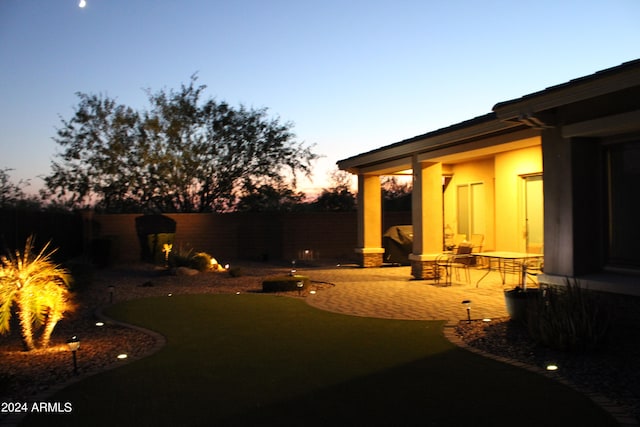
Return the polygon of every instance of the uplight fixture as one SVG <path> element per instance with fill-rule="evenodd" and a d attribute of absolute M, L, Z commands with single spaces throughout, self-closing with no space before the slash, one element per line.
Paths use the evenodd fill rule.
<path fill-rule="evenodd" d="M 122 353 L 117 356 L 117 359 L 122 360 L 129 358 L 127 357 L 129 356 L 125 353 Z"/>
<path fill-rule="evenodd" d="M 554 371 L 558 370 L 558 366 L 555 364 L 549 364 L 546 366 L 546 370 L 549 371 Z"/>

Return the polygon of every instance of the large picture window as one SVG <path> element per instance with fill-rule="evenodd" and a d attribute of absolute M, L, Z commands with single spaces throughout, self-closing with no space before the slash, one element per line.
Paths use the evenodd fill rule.
<path fill-rule="evenodd" d="M 640 269 L 640 141 L 611 145 L 608 151 L 607 177 L 608 195 L 608 250 L 609 266 L 616 267 Z"/>

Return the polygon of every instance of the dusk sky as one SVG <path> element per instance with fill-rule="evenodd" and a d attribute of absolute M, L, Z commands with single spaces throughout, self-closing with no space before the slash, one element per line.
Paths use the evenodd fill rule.
<path fill-rule="evenodd" d="M 267 107 L 270 115 L 292 123 L 298 140 L 317 145 L 314 151 L 325 157 L 317 163 L 314 183 L 304 183 L 305 188 L 326 186 L 326 172 L 336 161 L 490 112 L 495 103 L 518 97 L 640 57 L 640 0 L 545 0 L 523 3 L 504 1 L 312 0 L 86 0 L 86 7 L 80 9 L 78 0 L 0 0 L 0 168 L 11 168 L 12 181 L 31 179 L 30 191 L 40 188 L 58 147 L 52 139 L 63 118 L 70 119 L 78 99 L 74 93 L 104 94 L 139 110 L 148 107 L 145 89 L 178 88 L 197 72 L 199 83 L 207 86 L 204 97 L 257 108 Z"/>

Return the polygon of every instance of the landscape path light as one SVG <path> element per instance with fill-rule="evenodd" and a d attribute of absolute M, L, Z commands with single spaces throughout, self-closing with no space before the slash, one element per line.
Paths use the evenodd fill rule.
<path fill-rule="evenodd" d="M 471 321 L 470 311 L 471 309 L 471 300 L 463 300 L 462 303 L 463 304 L 466 306 L 467 314 L 467 320 L 469 324 Z"/>
<path fill-rule="evenodd" d="M 77 336 L 73 335 L 75 336 L 72 337 L 66 342 L 69 350 L 72 352 L 73 364 L 73 371 L 76 376 L 78 372 L 77 367 L 77 358 L 76 353 L 80 346 L 80 341 Z"/>
<path fill-rule="evenodd" d="M 294 260 L 292 260 L 291 265 L 290 276 L 295 276 L 296 272 L 296 261 Z"/>
<path fill-rule="evenodd" d="M 304 283 L 302 281 L 298 281 L 296 284 L 299 297 L 301 294 L 301 292 L 304 286 Z"/>
<path fill-rule="evenodd" d="M 115 286 L 114 285 L 110 285 L 108 286 L 109 298 L 109 302 L 110 304 L 113 303 L 113 299 L 115 288 Z"/>

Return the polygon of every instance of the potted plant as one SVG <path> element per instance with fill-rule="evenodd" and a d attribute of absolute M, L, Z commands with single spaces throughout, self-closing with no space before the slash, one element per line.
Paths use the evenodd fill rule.
<path fill-rule="evenodd" d="M 535 304 L 539 296 L 540 289 L 536 288 L 531 288 L 516 286 L 515 288 L 504 291 L 505 300 L 507 312 L 512 320 L 523 322 L 527 320 L 528 313 L 533 304 Z"/>
<path fill-rule="evenodd" d="M 527 270 L 526 265 L 523 265 L 522 280 L 520 284 L 514 288 L 510 289 L 504 291 L 505 300 L 507 312 L 512 320 L 522 322 L 526 322 L 529 312 L 533 305 L 537 303 L 540 293 L 540 289 L 538 288 L 527 287 Z"/>

